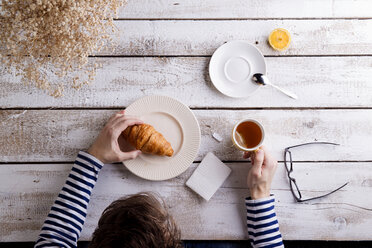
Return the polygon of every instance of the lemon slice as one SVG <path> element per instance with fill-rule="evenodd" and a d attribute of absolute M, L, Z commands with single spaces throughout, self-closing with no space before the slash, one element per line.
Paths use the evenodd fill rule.
<path fill-rule="evenodd" d="M 289 32 L 285 29 L 281 28 L 279 28 L 272 31 L 269 36 L 269 43 L 273 49 L 280 51 L 282 51 L 287 49 L 291 41 L 291 37 Z"/>

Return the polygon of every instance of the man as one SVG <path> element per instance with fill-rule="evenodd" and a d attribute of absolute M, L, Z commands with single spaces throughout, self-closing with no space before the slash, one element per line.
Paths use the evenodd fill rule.
<path fill-rule="evenodd" d="M 97 180 L 100 171 L 106 163 L 118 162 L 136 158 L 141 152 L 136 150 L 128 152 L 124 152 L 119 148 L 123 141 L 121 134 L 128 126 L 142 124 L 142 121 L 132 116 L 127 116 L 123 110 L 111 117 L 91 147 L 86 152 L 80 151 L 71 170 L 66 182 L 51 209 L 42 227 L 39 237 L 34 248 L 47 247 L 76 247 L 85 220 L 91 193 Z M 177 248 L 182 246 L 180 239 L 180 233 L 172 218 L 169 214 L 164 203 L 156 196 L 150 193 L 141 193 L 114 201 L 104 212 L 99 221 L 98 226 L 93 235 L 90 247 L 111 248 L 142 248 L 146 247 L 163 248 Z M 251 195 L 245 202 L 247 209 L 247 224 L 250 240 L 253 247 L 284 247 L 282 241 L 278 223 L 274 209 L 274 198 L 270 193 L 270 187 L 278 163 L 270 157 L 265 148 L 260 148 L 257 152 L 244 154 L 245 158 L 251 157 L 252 166 L 248 173 L 247 182 Z"/>

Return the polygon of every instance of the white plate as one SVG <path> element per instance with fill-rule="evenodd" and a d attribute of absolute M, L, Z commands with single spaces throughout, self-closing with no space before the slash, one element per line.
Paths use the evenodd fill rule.
<path fill-rule="evenodd" d="M 126 114 L 138 116 L 146 123 L 153 125 L 155 129 L 161 133 L 171 143 L 174 153 L 172 157 L 165 157 L 146 154 L 142 154 L 134 160 L 124 161 L 123 164 L 134 174 L 142 178 L 150 180 L 165 180 L 173 178 L 184 172 L 193 162 L 198 153 L 201 136 L 198 122 L 191 110 L 187 106 L 172 98 L 164 96 L 148 96 L 138 100 L 133 103 L 125 110 Z"/>
<path fill-rule="evenodd" d="M 266 74 L 266 64 L 263 55 L 256 47 L 245 41 L 230 41 L 219 47 L 214 53 L 210 61 L 209 70 L 210 77 L 215 87 L 222 93 L 231 97 L 247 97 L 253 94 L 260 86 L 253 81 L 252 78 L 253 74 L 258 73 Z"/>

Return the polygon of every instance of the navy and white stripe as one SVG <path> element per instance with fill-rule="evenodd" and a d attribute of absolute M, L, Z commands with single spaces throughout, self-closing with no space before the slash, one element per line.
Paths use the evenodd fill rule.
<path fill-rule="evenodd" d="M 43 225 L 38 239 L 34 247 L 36 248 L 47 247 L 77 247 L 77 241 L 79 238 L 86 216 L 91 193 L 97 180 L 99 171 L 102 169 L 103 163 L 90 154 L 80 151 L 77 157 L 73 167 L 62 189 L 52 207 Z"/>
<path fill-rule="evenodd" d="M 247 222 L 248 232 L 250 240 L 252 247 L 256 248 L 261 247 L 269 248 L 276 247 L 284 247 L 281 234 L 280 235 L 279 226 L 275 212 L 274 206 L 275 200 L 273 194 L 270 197 L 254 200 L 246 198 L 245 202 L 247 210 Z"/>

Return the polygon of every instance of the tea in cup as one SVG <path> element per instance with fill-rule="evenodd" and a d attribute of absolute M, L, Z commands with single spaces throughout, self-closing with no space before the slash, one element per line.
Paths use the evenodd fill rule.
<path fill-rule="evenodd" d="M 237 123 L 234 127 L 232 133 L 232 141 L 235 146 L 239 149 L 243 151 L 254 151 L 258 149 L 262 145 L 264 138 L 265 135 L 263 127 L 260 123 L 254 120 L 250 119 L 246 119 Z"/>

